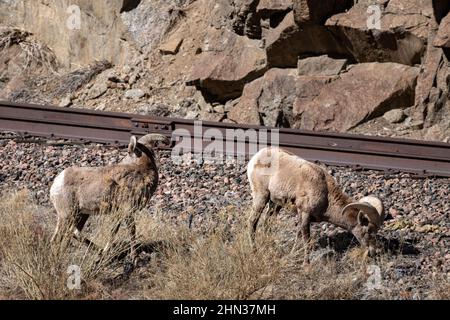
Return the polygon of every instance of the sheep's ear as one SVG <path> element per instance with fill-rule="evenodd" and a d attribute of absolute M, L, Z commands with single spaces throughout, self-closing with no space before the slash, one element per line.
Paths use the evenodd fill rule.
<path fill-rule="evenodd" d="M 137 147 L 137 138 L 134 136 L 133 135 L 130 139 L 130 142 L 128 147 L 128 151 L 129 155 L 136 154 L 137 157 L 139 157 L 143 154 L 142 153 Z"/>
<path fill-rule="evenodd" d="M 358 224 L 362 226 L 366 226 L 369 225 L 369 220 L 365 214 L 361 211 L 358 214 L 357 219 L 358 217 Z"/>

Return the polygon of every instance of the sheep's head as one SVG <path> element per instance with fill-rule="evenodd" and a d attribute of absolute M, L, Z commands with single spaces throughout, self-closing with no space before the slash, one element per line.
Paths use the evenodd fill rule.
<path fill-rule="evenodd" d="M 134 136 L 131 137 L 128 147 L 128 152 L 130 156 L 135 155 L 139 158 L 146 149 L 151 150 L 156 147 L 158 142 L 161 142 L 165 144 L 169 144 L 170 140 L 166 136 L 158 134 L 148 134 L 139 139 L 139 140 Z"/>
<path fill-rule="evenodd" d="M 357 212 L 357 222 L 351 231 L 360 243 L 368 248 L 370 256 L 374 256 L 376 252 L 376 234 L 382 225 L 385 217 L 384 212 L 384 207 L 382 201 L 376 197 L 370 196 L 361 199 L 357 202 L 349 204 L 342 211 L 343 216 L 353 210 Z"/>

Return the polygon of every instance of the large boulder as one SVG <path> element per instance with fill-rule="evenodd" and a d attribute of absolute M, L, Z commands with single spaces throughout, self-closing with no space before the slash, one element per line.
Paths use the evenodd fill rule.
<path fill-rule="evenodd" d="M 348 56 L 348 50 L 345 49 L 342 43 L 340 43 L 326 27 L 318 25 L 308 24 L 300 26 L 294 22 L 294 13 L 290 12 L 276 28 L 270 30 L 266 37 L 266 46 L 268 65 L 271 67 L 296 68 L 299 56 L 306 55 L 313 53 L 316 55 L 327 54 L 335 56 Z"/>
<path fill-rule="evenodd" d="M 255 40 L 261 38 L 261 31 L 260 18 L 257 12 L 257 7 L 260 0 L 236 0 L 232 1 L 228 0 L 218 0 L 216 1 L 207 1 L 205 4 L 211 13 L 210 15 L 211 25 L 216 28 L 226 28 L 234 32 L 239 35 L 244 35 Z"/>
<path fill-rule="evenodd" d="M 414 90 L 419 72 L 418 68 L 392 63 L 365 63 L 353 66 L 348 72 L 341 74 L 339 78 L 323 86 L 313 99 L 296 99 L 294 106 L 294 114 L 296 121 L 294 127 L 303 129 L 316 130 L 324 130 L 342 132 L 346 131 L 369 119 L 379 116 L 392 109 L 403 109 L 414 105 Z"/>
<path fill-rule="evenodd" d="M 195 86 L 203 92 L 207 96 L 209 96 L 216 101 L 225 101 L 241 96 L 245 84 L 261 76 L 266 71 L 266 55 L 264 50 L 260 48 L 260 41 L 250 39 L 244 36 L 240 36 L 230 31 L 224 29 L 218 30 L 211 28 L 205 41 L 204 47 L 193 67 L 187 83 Z"/>
<path fill-rule="evenodd" d="M 344 11 L 352 7 L 354 0 L 323 0 L 319 1 L 315 0 L 293 0 L 294 17 L 296 22 L 299 24 L 310 23 L 319 24 L 323 24 L 327 19 L 333 15 Z"/>
<path fill-rule="evenodd" d="M 349 60 L 345 59 L 334 59 L 325 54 L 321 56 L 304 58 L 298 61 L 298 74 L 301 76 L 331 76 L 338 75 L 346 66 Z"/>
<path fill-rule="evenodd" d="M 450 14 L 448 14 L 441 22 L 440 27 L 439 25 L 439 30 L 436 37 L 434 41 L 434 46 L 439 47 L 445 48 L 449 48 L 450 50 Z"/>
<path fill-rule="evenodd" d="M 275 68 L 268 71 L 263 77 L 252 82 L 245 86 L 243 95 L 240 100 L 231 111 L 228 116 L 229 119 L 238 123 L 243 123 L 260 124 L 272 127 L 289 127 L 292 122 L 292 108 L 296 93 L 297 69 L 277 69 Z"/>
<path fill-rule="evenodd" d="M 298 69 L 283 69 L 273 68 L 266 72 L 264 76 L 246 85 L 242 96 L 239 101 L 232 109 L 228 115 L 228 119 L 238 123 L 243 123 L 259 125 L 263 125 L 271 127 L 291 127 L 293 124 L 293 106 L 295 99 L 310 101 L 317 95 L 320 90 L 331 78 L 312 72 L 306 76 L 298 76 Z"/>
<path fill-rule="evenodd" d="M 422 56 L 425 50 L 427 41 L 430 21 L 432 21 L 433 9 L 431 0 L 414 0 L 410 1 L 398 0 L 392 0 L 388 2 L 384 0 L 380 0 L 377 5 L 381 13 L 379 26 L 371 22 L 376 22 L 376 14 L 370 11 L 371 1 L 360 1 L 347 12 L 335 15 L 326 21 L 326 26 L 341 40 L 357 62 L 395 62 L 410 65 L 420 64 Z"/>
<path fill-rule="evenodd" d="M 292 8 L 293 2 L 292 0 L 260 0 L 258 4 L 256 12 L 261 18 L 265 19 L 269 18 L 275 14 L 279 14 L 285 12 L 286 12 Z"/>

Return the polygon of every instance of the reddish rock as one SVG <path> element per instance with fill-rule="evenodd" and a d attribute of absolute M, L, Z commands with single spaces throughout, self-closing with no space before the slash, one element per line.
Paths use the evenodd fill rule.
<path fill-rule="evenodd" d="M 330 17 L 335 14 L 345 11 L 347 9 L 351 8 L 353 4 L 353 0 L 323 0 L 319 1 L 315 0 L 293 0 L 293 5 L 295 21 L 299 24 L 309 23 L 322 24 Z"/>
<path fill-rule="evenodd" d="M 274 14 L 276 13 L 285 12 L 290 9 L 292 8 L 292 4 L 293 4 L 292 0 L 260 0 L 260 1 L 257 7 L 257 13 L 263 18 L 268 18 Z"/>
<path fill-rule="evenodd" d="M 331 76 L 338 75 L 342 71 L 343 71 L 348 61 L 345 59 L 333 59 L 326 55 L 321 56 L 313 57 L 298 60 L 298 74 L 301 76 Z"/>
<path fill-rule="evenodd" d="M 450 12 L 441 22 L 438 33 L 434 41 L 434 46 L 438 47 L 449 48 L 450 48 Z"/>
<path fill-rule="evenodd" d="M 298 57 L 304 55 L 310 55 L 312 52 L 317 55 L 326 54 L 337 56 L 348 56 L 349 54 L 342 44 L 338 41 L 326 27 L 317 25 L 308 24 L 301 27 L 295 23 L 293 12 L 289 12 L 282 22 L 274 29 L 270 30 L 266 37 L 266 45 L 268 64 L 271 67 L 288 67 L 292 68 L 297 67 Z"/>
<path fill-rule="evenodd" d="M 175 34 L 174 36 L 170 38 L 159 47 L 159 51 L 163 54 L 167 55 L 168 54 L 173 54 L 171 55 L 177 54 L 182 44 L 183 40 L 183 38 L 181 38 Z"/>
<path fill-rule="evenodd" d="M 411 1 L 391 0 L 386 7 L 380 3 L 381 16 L 380 21 L 380 29 L 373 28 L 369 29 L 368 22 L 373 14 L 368 11 L 370 3 L 362 2 L 358 3 L 347 12 L 335 15 L 326 22 L 326 26 L 340 39 L 358 62 L 395 62 L 409 65 L 420 64 L 421 58 L 425 48 L 430 23 L 433 12 L 431 1 L 415 0 Z"/>
<path fill-rule="evenodd" d="M 290 127 L 293 123 L 293 105 L 295 99 L 311 100 L 315 97 L 317 92 L 329 81 L 330 77 L 325 77 L 297 76 L 297 69 L 282 69 L 272 68 L 263 77 L 252 82 L 247 85 L 240 100 L 232 109 L 227 118 L 235 122 L 240 123 L 262 125 L 273 127 Z"/>
<path fill-rule="evenodd" d="M 266 55 L 263 49 L 258 46 L 260 41 L 249 39 L 226 30 L 212 30 L 208 33 L 209 37 L 205 42 L 205 47 L 203 51 L 199 56 L 193 67 L 187 82 L 191 85 L 194 85 L 205 93 L 214 97 L 216 101 L 225 101 L 240 96 L 244 87 L 245 83 L 252 81 L 262 75 L 266 69 Z"/>
<path fill-rule="evenodd" d="M 236 104 L 230 113 L 229 118 L 235 122 L 242 123 L 260 124 L 272 127 L 283 126 L 289 126 L 292 119 L 292 107 L 296 92 L 296 87 L 297 73 L 295 69 L 271 69 L 261 78 L 254 81 L 246 86 L 242 96 L 238 104 Z"/>
<path fill-rule="evenodd" d="M 308 100 L 296 100 L 294 106 L 294 114 L 296 118 L 295 128 L 335 131 L 341 132 L 346 131 L 371 118 L 382 115 L 389 110 L 398 108 L 402 109 L 412 106 L 414 102 L 414 90 L 419 70 L 418 68 L 392 63 L 369 63 L 356 65 L 337 79 L 322 87 L 315 98 Z"/>

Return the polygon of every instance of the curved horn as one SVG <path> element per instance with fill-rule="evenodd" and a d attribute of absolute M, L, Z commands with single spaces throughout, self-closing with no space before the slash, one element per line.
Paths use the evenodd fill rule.
<path fill-rule="evenodd" d="M 133 135 L 130 139 L 130 141 L 128 147 L 128 152 L 129 154 L 133 153 L 136 147 L 137 143 L 137 138 L 134 136 Z"/>
<path fill-rule="evenodd" d="M 163 142 L 168 144 L 170 143 L 170 139 L 163 135 L 159 134 L 148 134 L 139 139 L 138 142 L 144 145 L 152 145 L 153 143 L 158 141 Z"/>
<path fill-rule="evenodd" d="M 378 226 L 381 226 L 382 222 L 383 222 L 382 217 L 376 208 L 369 203 L 367 202 L 358 202 L 356 203 L 352 203 L 348 205 L 342 210 L 342 214 L 344 215 L 349 209 L 356 209 L 363 212 L 367 216 L 370 221 Z"/>
<path fill-rule="evenodd" d="M 379 198 L 372 196 L 368 196 L 359 200 L 360 203 L 368 203 L 376 209 L 378 213 L 381 218 L 381 221 L 384 221 L 385 217 L 384 206 L 382 202 Z"/>

